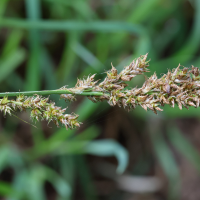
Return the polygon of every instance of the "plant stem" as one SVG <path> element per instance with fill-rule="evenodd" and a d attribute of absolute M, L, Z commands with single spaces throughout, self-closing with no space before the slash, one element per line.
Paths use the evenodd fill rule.
<path fill-rule="evenodd" d="M 30 96 L 37 95 L 35 94 L 39 95 L 43 95 L 60 94 L 72 94 L 86 96 L 102 96 L 106 94 L 102 92 L 90 91 L 92 92 L 83 92 L 85 91 L 78 93 L 76 93 L 69 90 L 44 90 L 42 91 L 32 91 L 16 92 L 10 92 L 0 93 L 0 97 L 8 96 L 6 97 L 21 95 Z"/>
<path fill-rule="evenodd" d="M 21 102 L 17 102 L 12 100 L 8 100 L 8 103 L 11 103 L 21 106 L 24 104 Z"/>

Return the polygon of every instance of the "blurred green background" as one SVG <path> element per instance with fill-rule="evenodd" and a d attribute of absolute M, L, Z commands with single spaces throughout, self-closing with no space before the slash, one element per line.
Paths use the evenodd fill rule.
<path fill-rule="evenodd" d="M 75 112 L 80 115 L 79 120 L 83 122 L 81 129 L 73 131 L 55 127 L 55 125 L 44 122 L 36 124 L 37 129 L 30 125 L 29 112 L 16 113 L 17 117 L 0 115 L 0 199 L 19 200 L 86 200 L 163 200 L 167 199 L 200 200 L 200 113 L 200 109 L 193 108 L 180 110 L 176 108 L 164 107 L 164 111 L 156 115 L 138 108 L 128 113 L 122 109 L 108 106 L 106 102 L 94 104 L 85 98 L 80 97 L 76 103 L 69 104 L 59 99 L 59 96 L 53 95 L 49 98 L 60 106 L 68 107 L 67 113 Z M 78 78 L 97 73 L 97 79 L 103 79 L 106 71 L 110 69 L 112 62 L 115 67 L 120 70 L 138 56 L 149 53 L 148 58 L 151 59 L 148 76 L 156 72 L 159 77 L 170 69 L 177 67 L 179 63 L 185 66 L 200 66 L 200 0 L 64 0 L 0 0 L 0 92 L 35 90 L 57 89 L 65 85 L 73 88 Z M 131 86 L 141 86 L 145 79 L 142 75 L 132 79 Z"/>

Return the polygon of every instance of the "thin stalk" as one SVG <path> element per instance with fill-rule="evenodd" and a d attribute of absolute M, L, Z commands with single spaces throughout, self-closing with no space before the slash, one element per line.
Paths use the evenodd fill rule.
<path fill-rule="evenodd" d="M 7 103 L 11 103 L 21 106 L 24 104 L 21 102 L 17 102 L 12 100 L 8 100 Z"/>
<path fill-rule="evenodd" d="M 10 92 L 0 93 L 0 97 L 8 96 L 7 97 L 15 96 L 19 95 L 32 96 L 37 94 L 38 95 L 43 95 L 60 94 L 72 94 L 86 96 L 101 96 L 105 95 L 105 93 L 101 92 L 92 91 L 88 92 L 84 92 L 84 91 L 79 93 L 70 91 L 71 90 L 45 90 L 41 91 L 32 91 L 16 92 Z M 106 92 L 107 96 L 108 94 Z"/>

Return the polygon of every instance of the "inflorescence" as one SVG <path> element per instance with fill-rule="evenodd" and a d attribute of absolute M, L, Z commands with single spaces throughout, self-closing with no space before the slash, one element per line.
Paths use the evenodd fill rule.
<path fill-rule="evenodd" d="M 33 97 L 28 97 L 23 95 L 19 95 L 16 99 L 17 100 L 10 100 L 6 97 L 0 100 L 0 110 L 4 112 L 5 115 L 7 113 L 11 115 L 11 111 L 18 111 L 16 110 L 24 111 L 27 109 L 31 109 L 31 119 L 34 121 L 44 120 L 48 121 L 48 123 L 52 121 L 59 127 L 59 123 L 60 123 L 66 127 L 66 129 L 68 128 L 72 129 L 78 126 L 79 128 L 80 124 L 81 123 L 77 121 L 78 115 L 74 114 L 64 114 L 64 113 L 66 109 L 67 108 L 63 109 L 60 107 L 55 106 L 55 102 L 52 102 L 48 103 L 48 98 L 42 98 L 41 96 L 37 95 L 31 96 Z"/>
<path fill-rule="evenodd" d="M 174 107 L 176 103 L 181 110 L 183 106 L 188 109 L 188 106 L 199 107 L 200 101 L 200 72 L 198 68 L 193 66 L 191 68 L 187 68 L 179 66 L 158 79 L 155 73 L 151 77 L 146 80 L 141 88 L 126 89 L 128 85 L 127 82 L 131 81 L 131 79 L 138 75 L 148 72 L 149 61 L 147 61 L 147 54 L 146 54 L 133 61 L 130 65 L 125 67 L 119 74 L 116 68 L 112 64 L 112 69 L 108 71 L 105 79 L 101 82 L 95 81 L 95 74 L 86 78 L 88 79 L 78 80 L 75 88 L 69 88 L 63 87 L 53 92 L 60 94 L 60 97 L 70 102 L 75 101 L 77 95 L 85 95 L 94 103 L 105 100 L 112 106 L 116 106 L 123 107 L 129 111 L 137 106 L 140 106 L 146 110 L 150 109 L 157 114 L 157 111 L 162 111 L 161 107 L 167 104 Z M 0 99 L 0 110 L 4 112 L 4 114 L 9 113 L 10 115 L 12 111 L 31 109 L 31 118 L 34 120 L 45 120 L 49 122 L 52 121 L 58 126 L 61 124 L 68 128 L 72 129 L 80 126 L 80 122 L 77 121 L 78 115 L 74 114 L 64 114 L 66 109 L 55 106 L 54 102 L 48 103 L 48 98 L 44 98 L 35 92 L 31 97 L 24 96 L 22 91 L 17 97 L 16 100 L 8 100 L 6 94 L 3 99 Z M 48 93 L 51 94 L 51 89 Z"/>

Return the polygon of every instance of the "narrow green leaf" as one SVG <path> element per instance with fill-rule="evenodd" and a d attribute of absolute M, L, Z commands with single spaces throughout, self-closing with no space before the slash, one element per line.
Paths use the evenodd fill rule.
<path fill-rule="evenodd" d="M 61 83 L 64 82 L 66 85 L 66 81 L 69 82 L 70 82 L 72 78 L 71 77 L 71 73 L 74 66 L 74 64 L 76 60 L 76 54 L 72 51 L 71 47 L 75 45 L 79 39 L 79 33 L 72 31 L 69 32 L 69 33 L 65 35 L 65 46 L 62 55 L 61 60 L 56 73 L 58 81 Z"/>
<path fill-rule="evenodd" d="M 36 146 L 35 146 L 26 152 L 26 156 L 27 155 L 29 159 L 37 159 L 37 158 L 45 155 L 49 153 L 53 152 L 61 146 L 65 141 L 68 138 L 74 134 L 74 130 L 67 130 L 64 128 L 60 128 L 59 130 L 55 132 L 53 136 L 52 136 L 48 139 L 42 142 Z"/>
<path fill-rule="evenodd" d="M 9 152 L 8 148 L 4 147 L 6 146 L 1 146 L 0 151 L 0 174 L 4 168 L 5 166 L 6 168 L 7 162 L 7 158 L 9 154 Z"/>
<path fill-rule="evenodd" d="M 72 50 L 82 59 L 90 66 L 95 69 L 96 72 L 100 72 L 104 70 L 105 68 L 105 67 L 91 52 L 82 45 L 79 43 L 74 44 L 76 45 L 71 46 Z"/>
<path fill-rule="evenodd" d="M 5 59 L 0 61 L 0 82 L 7 78 L 7 76 L 15 70 L 25 59 L 25 53 L 24 49 L 20 49 L 22 48 L 18 49 L 14 52 L 12 52 L 10 56 Z"/>
<path fill-rule="evenodd" d="M 93 125 L 91 125 L 91 126 L 82 132 L 81 133 L 81 134 L 75 136 L 73 139 L 78 140 L 91 140 L 97 137 L 98 136 L 100 131 L 97 126 Z"/>
<path fill-rule="evenodd" d="M 183 134 L 181 134 L 180 130 L 177 128 L 173 127 L 168 130 L 168 136 L 173 145 L 190 161 L 199 172 L 200 174 L 200 155 L 198 151 L 197 150 Z"/>
<path fill-rule="evenodd" d="M 152 141 L 156 156 L 159 162 L 163 169 L 169 180 L 169 198 L 172 199 L 177 198 L 178 192 L 180 188 L 180 173 L 178 167 L 171 151 L 164 140 L 164 139 L 160 133 L 155 134 L 151 133 L 151 141 Z"/>
<path fill-rule="evenodd" d="M 196 51 L 199 49 L 200 39 L 199 35 L 200 31 L 200 2 L 199 0 L 195 0 L 197 1 L 194 1 L 195 7 L 194 5 L 195 10 L 195 14 L 193 26 L 190 35 L 182 48 L 176 53 L 175 52 L 175 56 L 186 56 L 187 60 L 189 60 L 189 58 L 192 58 Z"/>
<path fill-rule="evenodd" d="M 29 31 L 29 38 L 30 54 L 29 59 L 27 65 L 26 79 L 27 78 L 25 85 L 27 87 L 24 89 L 29 90 L 38 90 L 40 89 L 41 81 L 41 72 L 40 68 L 41 62 L 41 44 L 39 32 L 37 29 L 35 29 Z M 40 18 L 40 0 L 33 0 L 35 1 L 26 0 L 26 7 L 27 13 L 29 20 L 29 22 L 37 23 L 39 18 Z"/>
<path fill-rule="evenodd" d="M 136 23 L 138 23 L 145 19 L 149 17 L 149 14 L 153 12 L 155 9 L 155 7 L 159 5 L 160 1 L 161 0 L 149 0 L 145 1 L 138 1 L 138 5 L 134 8 L 134 10 L 128 18 L 128 21 Z"/>
<path fill-rule="evenodd" d="M 65 198 L 70 196 L 72 192 L 71 189 L 70 185 L 55 171 L 48 167 L 43 165 L 39 166 L 43 169 L 46 176 L 45 179 L 46 180 L 51 181 L 49 182 L 53 185 L 57 192 L 61 197 L 65 197 Z"/>
<path fill-rule="evenodd" d="M 80 179 L 81 187 L 85 195 L 85 199 L 90 200 L 96 200 L 97 198 L 96 190 L 95 189 L 90 172 L 89 170 L 85 159 L 84 156 L 80 155 L 78 156 L 75 157 L 75 158 L 77 166 L 77 171 Z"/>
<path fill-rule="evenodd" d="M 42 66 L 45 82 L 45 87 L 47 90 L 50 89 L 56 89 L 58 88 L 57 83 L 55 76 L 55 74 L 54 67 L 55 67 L 52 59 L 47 49 L 43 47 L 41 50 L 41 54 Z"/>
<path fill-rule="evenodd" d="M 58 159 L 58 164 L 60 169 L 61 177 L 68 183 L 70 188 L 71 188 L 71 192 L 68 197 L 65 197 L 65 199 L 62 198 L 58 200 L 69 200 L 74 199 L 73 196 L 73 192 L 76 182 L 76 175 L 77 171 L 76 167 L 75 156 L 73 155 L 67 155 L 69 156 L 63 155 L 65 156 L 59 156 Z"/>
<path fill-rule="evenodd" d="M 3 50 L 1 56 L 3 58 L 7 57 L 8 56 L 13 52 L 16 51 L 16 50 L 19 45 L 21 41 L 23 36 L 23 32 L 20 30 L 13 30 L 8 37 L 6 41 L 6 43 L 3 48 Z"/>
<path fill-rule="evenodd" d="M 126 31 L 132 33 L 136 35 L 146 34 L 146 31 L 142 26 L 134 24 L 122 22 L 114 21 L 97 21 L 89 22 L 69 21 L 59 21 L 47 20 L 33 21 L 20 19 L 16 19 L 2 18 L 4 19 L 0 19 L 0 26 L 8 27 L 15 28 L 13 27 L 28 29 L 52 30 L 57 31 L 73 30 L 92 31 L 107 32 Z"/>
<path fill-rule="evenodd" d="M 99 140 L 97 141 L 93 141 L 87 144 L 84 150 L 87 153 L 100 156 L 114 156 L 117 158 L 118 162 L 117 173 L 123 173 L 125 170 L 128 164 L 128 154 L 127 150 L 115 141 L 113 140 Z"/>

